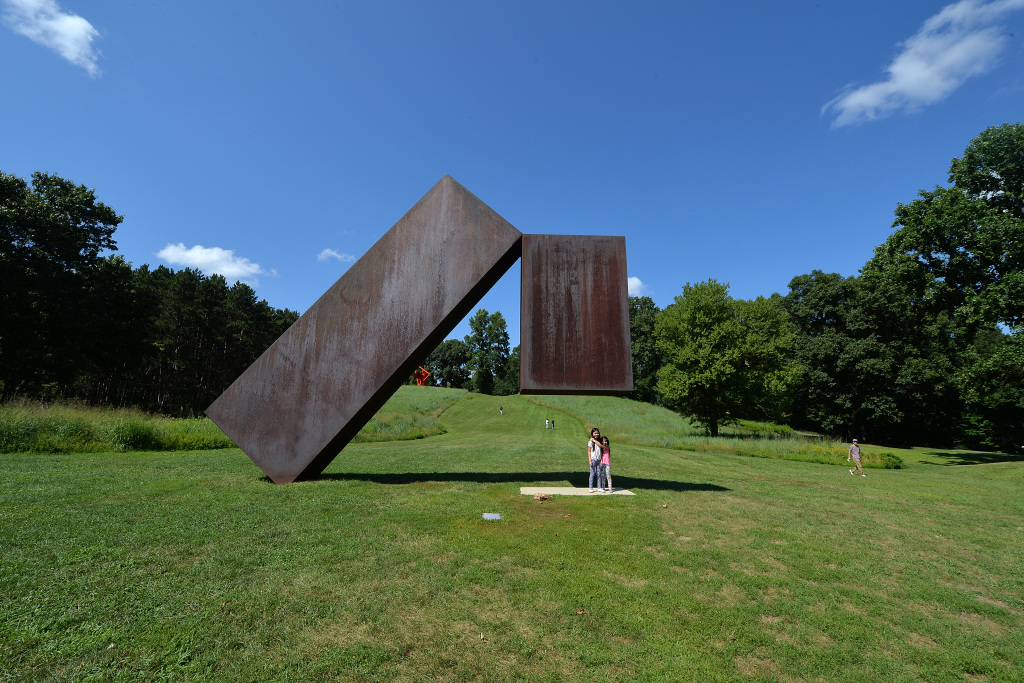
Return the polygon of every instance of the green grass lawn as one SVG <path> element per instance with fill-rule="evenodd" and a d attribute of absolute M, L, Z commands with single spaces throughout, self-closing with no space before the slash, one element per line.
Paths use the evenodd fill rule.
<path fill-rule="evenodd" d="M 904 470 L 869 470 L 867 478 L 851 477 L 844 467 L 621 443 L 614 428 L 598 423 L 613 439 L 613 481 L 637 496 L 558 497 L 542 503 L 518 494 L 520 485 L 586 485 L 585 424 L 576 408 L 558 414 L 556 431 L 543 429 L 552 408 L 526 398 L 470 395 L 451 404 L 438 418 L 447 433 L 416 440 L 351 444 L 315 482 L 275 486 L 237 449 L 163 453 L 12 454 L 0 456 L 0 681 L 168 680 L 297 681 L 615 681 L 1023 681 L 1024 668 L 1024 461 L 999 456 L 927 450 L 898 451 L 908 465 Z M 500 522 L 482 520 L 484 512 L 500 512 Z"/>

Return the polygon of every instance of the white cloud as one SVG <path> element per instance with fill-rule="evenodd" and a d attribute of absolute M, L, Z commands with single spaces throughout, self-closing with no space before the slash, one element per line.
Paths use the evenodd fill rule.
<path fill-rule="evenodd" d="M 628 296 L 642 296 L 648 291 L 648 287 L 637 277 L 630 276 L 627 280 L 628 284 Z"/>
<path fill-rule="evenodd" d="M 344 253 L 340 253 L 333 249 L 325 248 L 317 257 L 317 261 L 325 261 L 332 258 L 343 263 L 350 263 L 355 261 L 356 257 L 352 255 Z"/>
<path fill-rule="evenodd" d="M 233 250 L 227 250 L 217 247 L 208 248 L 198 245 L 188 248 L 183 243 L 169 244 L 155 255 L 171 265 L 200 269 L 206 273 L 215 273 L 223 275 L 229 282 L 240 280 L 252 285 L 258 284 L 258 280 L 251 276 L 266 273 L 260 266 L 246 258 L 236 257 Z"/>
<path fill-rule="evenodd" d="M 55 0 L 2 0 L 5 7 L 4 20 L 14 31 L 44 46 L 52 49 L 72 64 L 82 67 L 93 77 L 99 76 L 100 71 L 96 63 L 99 53 L 92 47 L 92 42 L 99 34 L 90 22 L 80 16 L 63 12 Z"/>
<path fill-rule="evenodd" d="M 898 111 L 912 111 L 946 98 L 969 78 L 990 71 L 1007 42 L 1006 31 L 994 24 L 1010 12 L 1024 8 L 1024 0 L 962 0 L 944 8 L 926 21 L 918 32 L 901 44 L 902 50 L 886 69 L 888 76 L 886 80 L 855 88 L 848 86 L 845 91 L 822 107 L 822 113 L 831 111 L 835 114 L 834 127 L 861 123 L 888 116 Z"/>

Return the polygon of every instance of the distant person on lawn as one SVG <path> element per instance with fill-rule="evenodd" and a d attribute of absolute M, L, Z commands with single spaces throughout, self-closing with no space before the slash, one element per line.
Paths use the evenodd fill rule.
<path fill-rule="evenodd" d="M 600 440 L 600 430 L 596 427 L 591 429 L 591 436 L 587 444 L 588 454 L 588 461 L 590 469 L 589 486 L 590 493 L 594 492 L 595 477 L 600 485 L 601 466 L 602 452 Z"/>
<path fill-rule="evenodd" d="M 857 472 L 863 477 L 866 476 L 863 471 L 861 460 L 861 450 L 859 445 L 857 439 L 853 439 L 850 447 L 849 448 L 849 455 L 848 462 L 852 457 L 852 460 L 855 464 Z M 849 470 L 851 475 L 856 475 L 853 469 Z"/>

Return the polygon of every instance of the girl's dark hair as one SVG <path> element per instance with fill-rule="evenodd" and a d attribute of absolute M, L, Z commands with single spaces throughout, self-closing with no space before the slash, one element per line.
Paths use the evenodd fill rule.
<path fill-rule="evenodd" d="M 602 436 L 601 439 L 602 443 L 607 444 L 610 448 L 610 441 L 607 436 Z"/>
<path fill-rule="evenodd" d="M 597 431 L 599 434 L 600 432 L 599 428 L 595 427 L 592 427 L 589 431 L 590 436 L 592 437 L 594 432 Z"/>

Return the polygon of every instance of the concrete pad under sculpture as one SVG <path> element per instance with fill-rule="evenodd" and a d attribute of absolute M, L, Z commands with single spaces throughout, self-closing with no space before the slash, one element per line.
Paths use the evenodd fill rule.
<path fill-rule="evenodd" d="M 277 484 L 317 476 L 446 336 L 520 256 L 522 233 L 449 176 L 445 176 L 319 299 L 205 411 L 208 416 Z"/>

